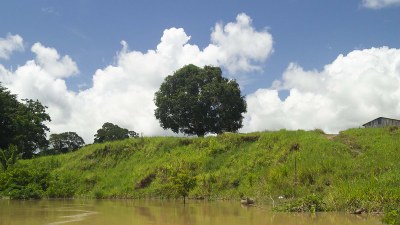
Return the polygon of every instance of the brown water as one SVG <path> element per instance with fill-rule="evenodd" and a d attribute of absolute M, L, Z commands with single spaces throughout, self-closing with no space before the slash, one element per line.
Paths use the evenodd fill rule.
<path fill-rule="evenodd" d="M 249 224 L 260 225 L 332 225 L 370 225 L 381 224 L 380 217 L 363 215 L 359 216 L 340 213 L 294 214 L 286 213 L 276 213 L 272 212 L 266 207 L 242 207 L 238 202 L 215 201 L 217 202 L 192 201 L 185 205 L 178 201 L 132 200 L 53 200 L 31 201 L 18 201 L 0 200 L 0 225 L 51 225 L 64 224 L 71 225 L 75 224 L 96 225 L 144 225 L 148 224 L 163 225 L 200 225 L 204 224 L 211 225 L 245 225 Z"/>

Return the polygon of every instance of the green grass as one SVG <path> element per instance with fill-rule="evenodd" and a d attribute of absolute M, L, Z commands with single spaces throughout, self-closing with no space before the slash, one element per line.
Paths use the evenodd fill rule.
<path fill-rule="evenodd" d="M 171 187 L 171 177 L 176 169 L 185 169 L 196 178 L 196 187 L 189 192 L 189 197 L 196 198 L 223 199 L 237 199 L 243 196 L 252 197 L 259 201 L 268 201 L 271 197 L 277 200 L 278 210 L 295 211 L 353 210 L 362 208 L 368 211 L 382 211 L 388 207 L 400 206 L 400 130 L 391 127 L 381 129 L 352 129 L 342 132 L 332 139 L 328 139 L 320 130 L 310 131 L 288 131 L 264 132 L 245 134 L 235 134 L 229 133 L 215 137 L 195 138 L 161 137 L 138 138 L 87 146 L 75 152 L 62 155 L 41 157 L 30 160 L 21 160 L 13 167 L 6 171 L 0 172 L 0 192 L 4 197 L 19 198 L 67 198 L 71 197 L 88 198 L 174 198 L 178 197 Z M 278 196 L 286 196 L 283 200 L 278 202 Z M 296 186 L 295 183 L 295 160 L 296 162 Z"/>

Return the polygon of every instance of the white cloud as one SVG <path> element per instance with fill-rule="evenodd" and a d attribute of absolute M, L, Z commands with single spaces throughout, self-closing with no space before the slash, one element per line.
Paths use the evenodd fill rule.
<path fill-rule="evenodd" d="M 52 132 L 76 131 L 90 144 L 96 131 L 105 122 L 111 122 L 147 135 L 155 135 L 172 134 L 161 129 L 153 114 L 155 107 L 153 101 L 154 94 L 165 77 L 186 64 L 193 63 L 200 66 L 213 64 L 224 67 L 230 72 L 229 76 L 234 77 L 236 72 L 244 72 L 260 69 L 260 63 L 264 62 L 273 51 L 271 35 L 266 31 L 256 31 L 251 25 L 251 19 L 244 14 L 239 14 L 235 23 L 217 24 L 211 34 L 211 43 L 205 48 L 201 50 L 197 45 L 189 44 L 190 38 L 182 28 L 173 28 L 165 30 L 157 47 L 146 52 L 130 51 L 126 42 L 122 42 L 122 50 L 118 53 L 115 64 L 97 70 L 93 76 L 93 86 L 83 91 L 75 92 L 68 90 L 64 79 L 79 72 L 75 62 L 68 56 L 60 56 L 55 49 L 46 47 L 37 42 L 30 50 L 36 54 L 35 59 L 28 61 L 14 71 L 8 70 L 0 64 L 0 81 L 21 98 L 38 99 L 49 107 L 48 111 L 53 119 L 49 126 Z M 321 128 L 328 132 L 333 132 L 352 127 L 358 127 L 369 120 L 379 116 L 400 118 L 400 50 L 383 47 L 352 51 L 346 55 L 339 55 L 336 60 L 325 66 L 322 71 L 308 71 L 296 64 L 290 64 L 282 76 L 281 80 L 276 81 L 271 88 L 261 89 L 247 96 L 248 111 L 245 116 L 243 131 L 271 130 L 284 128 L 291 129 L 308 129 Z M 278 95 L 279 90 L 289 90 L 289 95 L 285 100 L 281 100 Z"/>
<path fill-rule="evenodd" d="M 36 54 L 36 63 L 51 76 L 59 78 L 67 77 L 78 73 L 79 71 L 76 64 L 68 55 L 61 58 L 60 57 L 57 51 L 53 48 L 46 47 L 39 43 L 36 43 L 32 46 L 31 51 Z"/>
<path fill-rule="evenodd" d="M 64 79 L 79 72 L 75 62 L 68 56 L 60 56 L 55 49 L 46 47 L 37 42 L 31 49 L 36 55 L 35 59 L 28 61 L 14 71 L 7 70 L 0 63 L 0 81 L 21 98 L 38 99 L 49 107 L 48 111 L 53 121 L 48 125 L 54 133 L 69 131 L 75 131 L 90 144 L 96 131 L 105 122 L 111 122 L 147 135 L 172 134 L 162 129 L 153 114 L 155 107 L 153 102 L 154 94 L 165 77 L 185 65 L 191 63 L 201 66 L 211 64 L 225 67 L 230 72 L 229 76 L 234 77 L 236 72 L 244 72 L 260 69 L 260 63 L 264 62 L 273 51 L 271 35 L 266 31 L 256 31 L 251 25 L 251 19 L 244 14 L 239 14 L 235 23 L 217 24 L 211 34 L 211 43 L 205 48 L 201 50 L 197 45 L 189 44 L 190 38 L 182 28 L 173 28 L 165 30 L 157 47 L 146 52 L 130 51 L 126 42 L 122 42 L 122 50 L 118 53 L 115 64 L 97 70 L 93 76 L 93 86 L 83 91 L 75 92 L 68 90 Z M 271 130 L 284 128 L 291 129 L 308 129 L 321 128 L 328 132 L 334 132 L 351 127 L 357 127 L 375 117 L 382 116 L 400 118 L 400 50 L 383 47 L 352 51 L 346 55 L 339 55 L 336 60 L 325 66 L 322 71 L 307 71 L 297 64 L 290 64 L 284 73 L 281 80 L 276 81 L 271 88 L 261 89 L 247 96 L 248 112 L 245 116 L 243 131 Z M 279 90 L 289 90 L 289 95 L 285 100 L 281 100 L 278 95 Z"/>
<path fill-rule="evenodd" d="M 255 30 L 251 25 L 252 19 L 244 13 L 237 15 L 236 23 L 229 23 L 223 27 L 223 24 L 217 24 L 211 36 L 212 37 L 213 47 L 217 48 L 221 57 L 218 59 L 220 64 L 224 65 L 229 71 L 234 73 L 239 70 L 244 71 L 249 71 L 260 68 L 252 62 L 264 61 L 273 51 L 273 40 L 272 35 L 265 31 L 260 32 Z"/>
<path fill-rule="evenodd" d="M 367 8 L 376 9 L 384 8 L 385 7 L 396 6 L 400 5 L 400 0 L 363 0 L 362 3 L 363 6 Z"/>
<path fill-rule="evenodd" d="M 0 38 L 0 58 L 7 59 L 8 59 L 12 52 L 15 51 L 20 51 L 24 50 L 23 44 L 23 40 L 21 36 L 17 35 L 15 35 L 7 34 L 6 38 Z"/>
<path fill-rule="evenodd" d="M 47 106 L 49 107 L 48 111 L 51 116 L 53 121 L 50 125 L 56 124 L 67 120 L 71 117 L 72 105 L 75 94 L 69 91 L 68 90 L 64 80 L 59 78 L 70 76 L 78 72 L 76 65 L 68 56 L 64 56 L 61 60 L 55 49 L 45 47 L 37 43 L 33 45 L 32 50 L 36 55 L 36 59 L 27 61 L 24 65 L 19 67 L 14 71 L 8 71 L 2 66 L 0 66 L 0 82 L 1 82 L 20 98 L 38 99 Z"/>
<path fill-rule="evenodd" d="M 347 56 L 339 55 L 335 61 L 325 66 L 322 71 L 306 71 L 296 64 L 290 64 L 284 74 L 281 81 L 275 82 L 275 86 L 269 89 L 260 89 L 247 97 L 248 111 L 245 118 L 243 131 L 274 130 L 283 128 L 292 129 L 308 129 L 321 128 L 328 132 L 334 132 L 353 127 L 358 127 L 370 120 L 380 116 L 400 118 L 400 49 L 391 49 L 386 47 L 352 51 Z M 281 100 L 278 96 L 279 89 L 289 90 L 289 95 L 285 100 Z"/>
<path fill-rule="evenodd" d="M 160 42 L 155 49 L 146 52 L 130 51 L 126 42 L 122 42 L 122 49 L 117 56 L 115 65 L 111 65 L 97 70 L 93 76 L 93 86 L 85 90 L 75 93 L 67 89 L 64 79 L 79 72 L 75 62 L 68 56 L 61 57 L 55 49 L 46 47 L 38 43 L 34 44 L 30 50 L 36 54 L 36 58 L 19 67 L 16 71 L 9 71 L 0 65 L 0 80 L 14 93 L 18 94 L 22 98 L 36 98 L 49 107 L 49 112 L 53 120 L 49 125 L 52 132 L 75 131 L 89 143 L 93 141 L 93 136 L 104 122 L 111 122 L 147 135 L 154 135 L 171 134 L 171 132 L 163 130 L 154 116 L 155 106 L 153 102 L 154 94 L 166 76 L 171 74 L 182 66 L 192 63 L 200 66 L 209 65 L 224 66 L 229 72 L 231 77 L 235 77 L 236 72 L 259 70 L 259 64 L 265 61 L 272 51 L 272 36 L 266 31 L 257 31 L 251 25 L 251 18 L 244 14 L 239 14 L 234 23 L 228 23 L 227 25 L 217 24 L 211 35 L 211 43 L 202 50 L 196 45 L 189 44 L 190 37 L 186 34 L 182 28 L 171 28 L 164 31 Z"/>

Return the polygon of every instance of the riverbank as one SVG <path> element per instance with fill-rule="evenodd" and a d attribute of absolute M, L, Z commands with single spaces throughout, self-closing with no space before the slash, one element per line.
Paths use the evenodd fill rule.
<path fill-rule="evenodd" d="M 400 130 L 394 127 L 378 129 L 352 129 L 344 131 L 334 137 L 328 136 L 319 130 L 311 131 L 282 131 L 244 134 L 226 134 L 215 137 L 197 138 L 160 137 L 130 139 L 114 142 L 90 145 L 72 153 L 61 155 L 41 157 L 30 160 L 21 160 L 7 171 L 0 172 L 0 189 L 1 195 L 12 199 L 29 198 L 178 198 L 182 195 L 179 179 L 193 178 L 194 185 L 188 189 L 190 198 L 219 199 L 238 199 L 244 196 L 252 197 L 258 201 L 268 201 L 281 199 L 278 209 L 286 211 L 351 211 L 362 209 L 368 212 L 379 212 L 398 206 L 400 199 L 400 153 Z"/>

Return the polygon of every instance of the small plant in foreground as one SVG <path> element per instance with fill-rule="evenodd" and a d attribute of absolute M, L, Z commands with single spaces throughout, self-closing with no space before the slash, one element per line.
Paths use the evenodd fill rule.
<path fill-rule="evenodd" d="M 385 213 L 383 220 L 383 222 L 392 225 L 400 225 L 400 209 L 389 209 L 388 212 Z"/>

